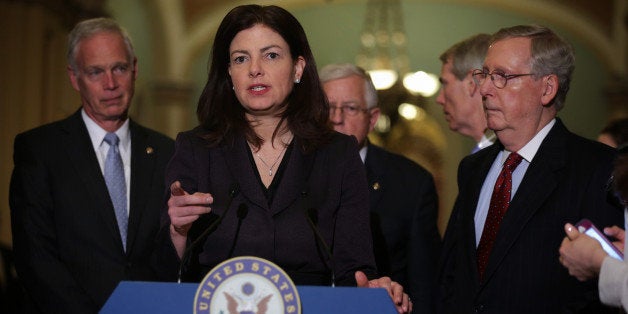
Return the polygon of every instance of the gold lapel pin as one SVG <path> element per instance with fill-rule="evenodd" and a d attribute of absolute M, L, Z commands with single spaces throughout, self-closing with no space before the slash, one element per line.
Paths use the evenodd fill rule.
<path fill-rule="evenodd" d="M 378 190 L 380 189 L 380 185 L 379 182 L 375 182 L 372 186 L 373 190 Z"/>
<path fill-rule="evenodd" d="M 154 151 L 154 149 L 153 148 L 149 146 L 149 147 L 146 148 L 146 154 L 150 154 L 149 155 L 153 153 Z"/>

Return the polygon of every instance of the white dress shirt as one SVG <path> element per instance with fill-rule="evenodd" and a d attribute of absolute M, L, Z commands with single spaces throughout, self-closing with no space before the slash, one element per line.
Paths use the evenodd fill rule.
<path fill-rule="evenodd" d="M 110 145 L 103 139 L 108 132 L 102 128 L 87 115 L 84 110 L 81 110 L 82 117 L 87 129 L 100 166 L 101 171 L 104 176 L 104 166 L 106 158 Z M 127 119 L 124 123 L 115 133 L 119 137 L 119 142 L 118 146 L 124 167 L 127 194 L 127 216 L 130 208 L 130 182 L 131 160 L 131 139 L 129 127 L 129 120 Z"/>
<path fill-rule="evenodd" d="M 511 152 L 504 150 L 499 152 L 492 165 L 484 181 L 474 216 L 475 226 L 476 248 L 479 244 L 489 209 L 494 186 L 499 175 L 508 156 Z M 537 152 L 541 144 L 555 123 L 556 119 L 553 119 L 534 136 L 525 146 L 520 149 L 517 153 L 523 157 L 522 161 L 512 173 L 512 178 L 511 201 L 514 196 L 529 166 Z"/>

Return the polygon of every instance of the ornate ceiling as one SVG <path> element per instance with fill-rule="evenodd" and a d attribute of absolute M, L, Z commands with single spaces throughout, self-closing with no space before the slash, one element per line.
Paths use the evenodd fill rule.
<path fill-rule="evenodd" d="M 539 2 L 546 2 L 572 8 L 588 18 L 601 29 L 608 33 L 610 33 L 614 26 L 613 24 L 614 0 L 600 0 L 596 1 L 584 0 L 543 0 Z M 178 0 L 182 4 L 186 22 L 191 25 L 200 20 L 206 14 L 218 8 L 224 7 L 226 5 L 233 5 L 233 0 Z M 307 2 L 311 5 L 319 4 L 323 5 L 335 2 L 348 2 L 340 0 L 315 0 Z M 289 1 L 283 0 L 280 5 L 288 4 L 292 2 L 303 2 L 301 1 Z M 625 26 L 628 26 L 628 15 L 624 18 Z M 353 2 L 365 2 L 368 0 L 355 0 Z M 473 3 L 473 1 L 456 1 L 459 2 L 466 2 Z M 538 1 L 524 0 L 531 2 L 536 2 Z M 93 0 L 85 2 L 95 2 Z M 502 4 L 506 2 L 501 0 Z"/>
<path fill-rule="evenodd" d="M 615 0 L 600 0 L 596 1 L 584 0 L 525 0 L 531 3 L 538 2 L 544 2 L 571 8 L 577 11 L 599 27 L 600 29 L 609 34 L 615 26 L 613 23 L 613 12 L 615 12 Z M 105 14 L 106 0 L 46 0 L 32 1 L 29 2 L 39 2 L 53 9 L 58 12 L 64 12 L 68 19 L 70 26 L 77 19 Z M 167 0 L 172 2 L 179 1 L 181 5 L 186 26 L 192 25 L 198 22 L 206 15 L 217 9 L 231 5 L 235 5 L 233 0 Z M 335 2 L 349 2 L 346 0 L 311 0 L 306 2 L 310 5 L 323 5 Z M 292 3 L 305 2 L 297 0 L 283 0 L 280 5 L 288 5 Z M 628 16 L 624 16 L 624 27 L 628 27 Z M 473 1 L 460 0 L 455 2 L 464 2 L 473 3 Z M 361 1 L 366 2 L 366 0 L 355 0 L 352 2 L 357 2 Z M 502 5 L 508 1 L 501 1 Z"/>
<path fill-rule="evenodd" d="M 596 52 L 611 71 L 622 75 L 628 72 L 628 58 L 622 57 L 628 49 L 626 42 L 628 31 L 628 5 L 626 0 L 524 0 L 403 0 L 407 3 L 420 2 L 492 8 L 498 8 L 531 17 L 552 21 L 578 35 Z M 253 2 L 263 4 L 274 4 L 278 1 L 205 0 L 140 0 L 145 8 L 152 10 L 156 18 L 153 26 L 161 35 L 164 47 L 159 47 L 171 61 L 167 70 L 168 75 L 179 76 L 184 74 L 190 66 L 189 62 L 210 39 L 206 34 L 213 34 L 221 18 L 232 7 Z M 42 5 L 59 15 L 68 29 L 79 20 L 96 16 L 108 15 L 107 9 L 108 0 L 17 0 Z M 366 4 L 367 0 L 284 0 L 278 3 L 289 10 L 300 7 L 317 7 L 347 3 L 362 3 Z"/>

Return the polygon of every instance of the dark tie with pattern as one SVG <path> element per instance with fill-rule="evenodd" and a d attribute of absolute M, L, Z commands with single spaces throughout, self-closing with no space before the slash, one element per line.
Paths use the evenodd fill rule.
<path fill-rule="evenodd" d="M 512 173 L 522 160 L 521 156 L 514 151 L 508 157 L 504 164 L 502 169 L 496 181 L 490 203 L 489 209 L 480 241 L 477 250 L 478 269 L 481 281 L 482 280 L 495 239 L 501 222 L 509 206 L 511 196 L 512 180 Z"/>
<path fill-rule="evenodd" d="M 128 222 L 127 207 L 127 194 L 123 163 L 118 148 L 119 139 L 115 133 L 107 133 L 104 139 L 110 146 L 105 161 L 104 175 L 109 194 L 113 204 L 124 250 L 126 251 L 126 243 Z"/>

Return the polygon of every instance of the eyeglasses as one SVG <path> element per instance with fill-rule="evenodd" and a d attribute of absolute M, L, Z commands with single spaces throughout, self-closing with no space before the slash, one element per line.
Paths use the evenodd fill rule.
<path fill-rule="evenodd" d="M 369 111 L 368 109 L 357 107 L 359 106 L 353 105 L 349 105 L 335 106 L 331 105 L 329 106 L 330 110 L 330 113 L 333 114 L 335 110 L 340 110 L 342 114 L 346 114 L 348 116 L 356 116 L 358 113 L 363 112 L 365 113 Z"/>
<path fill-rule="evenodd" d="M 507 74 L 500 72 L 494 71 L 489 73 L 487 69 L 475 69 L 472 73 L 473 80 L 477 85 L 481 85 L 485 80 L 487 76 L 490 76 L 492 83 L 493 81 L 494 86 L 501 89 L 505 87 L 508 81 L 513 78 L 524 76 L 534 75 L 534 73 L 520 74 Z"/>

